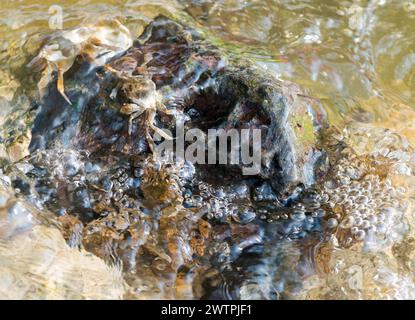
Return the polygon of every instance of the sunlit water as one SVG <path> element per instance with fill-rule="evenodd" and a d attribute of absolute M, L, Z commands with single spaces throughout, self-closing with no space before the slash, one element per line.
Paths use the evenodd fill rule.
<path fill-rule="evenodd" d="M 379 0 L 365 1 L 195 1 L 71 1 L 62 3 L 64 29 L 106 18 L 117 18 L 130 29 L 133 37 L 138 36 L 149 21 L 159 14 L 170 15 L 208 31 L 235 55 L 245 55 L 277 78 L 300 84 L 310 96 L 321 101 L 331 126 L 339 130 L 324 142 L 331 146 L 340 141 L 349 144 L 334 168 L 330 180 L 316 190 L 318 201 L 328 213 L 322 227 L 329 230 L 341 225 L 337 232 L 327 233 L 325 240 L 281 241 L 268 226 L 266 236 L 269 240 L 263 252 L 245 263 L 244 257 L 234 263 L 242 265 L 253 264 L 258 275 L 256 281 L 242 283 L 243 274 L 227 275 L 225 269 L 223 284 L 214 271 L 203 276 L 203 280 L 181 279 L 173 293 L 163 293 L 162 284 L 166 280 L 144 271 L 136 277 L 130 274 L 124 276 L 132 290 L 125 290 L 124 298 L 200 298 L 206 296 L 197 285 L 202 282 L 211 282 L 210 297 L 233 298 L 232 287 L 240 286 L 238 298 L 298 298 L 302 299 L 415 298 L 415 280 L 411 271 L 415 265 L 414 210 L 413 202 L 415 156 L 411 145 L 415 142 L 415 55 L 414 50 L 415 2 Z M 5 129 L 5 120 L 17 111 L 17 116 L 27 111 L 28 105 L 23 90 L 28 84 L 19 82 L 14 75 L 15 70 L 39 49 L 38 40 L 51 33 L 48 9 L 55 1 L 6 1 L 0 3 L 0 125 Z M 18 244 L 18 240 L 0 245 L 0 259 L 5 259 Z M 110 281 L 117 281 L 115 272 L 89 257 L 91 264 L 96 263 Z M 18 287 L 9 285 L 14 294 L 0 292 L 4 296 L 33 298 L 37 296 L 20 294 Z M 45 284 L 38 297 L 62 297 L 50 294 Z M 300 208 L 293 220 L 306 224 Z M 244 230 L 255 244 L 256 230 Z M 84 293 L 81 297 L 103 297 L 98 294 Z M 85 282 L 94 281 L 85 269 Z M 0 278 L 5 283 L 19 274 Z M 1 267 L 8 271 L 9 266 L 0 260 Z M 63 248 L 58 263 L 67 253 Z M 71 291 L 65 297 L 79 297 Z M 227 246 L 214 249 L 227 252 Z M 47 237 L 55 234 L 48 229 Z M 6 152 L 1 146 L 0 155 Z M 117 291 L 111 298 L 120 296 Z M 340 151 L 333 147 L 333 154 Z M 242 249 L 250 246 L 242 243 Z M 362 282 L 358 272 L 364 275 Z M 119 287 L 125 286 L 120 279 Z"/>

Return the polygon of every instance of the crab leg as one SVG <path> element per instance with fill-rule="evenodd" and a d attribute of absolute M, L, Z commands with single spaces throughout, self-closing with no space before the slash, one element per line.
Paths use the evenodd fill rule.
<path fill-rule="evenodd" d="M 133 120 L 136 118 L 134 115 L 130 115 L 128 125 L 128 134 L 131 135 L 132 133 Z"/>
<path fill-rule="evenodd" d="M 132 134 L 132 130 L 133 122 L 135 119 L 141 115 L 142 111 L 140 112 L 135 113 L 131 115 L 130 114 L 129 121 L 128 132 L 130 136 Z"/>
<path fill-rule="evenodd" d="M 152 129 L 158 134 L 162 137 L 167 140 L 173 140 L 173 137 L 154 125 L 154 119 L 156 114 L 155 110 L 149 110 L 148 112 L 147 121 L 147 125 Z"/>
<path fill-rule="evenodd" d="M 161 129 L 157 127 L 152 124 L 149 126 L 158 134 L 162 137 L 167 140 L 173 140 L 173 137 L 165 132 Z"/>
<path fill-rule="evenodd" d="M 158 104 L 158 108 L 159 110 L 167 115 L 175 115 L 175 110 L 168 109 L 163 103 L 159 102 Z"/>
<path fill-rule="evenodd" d="M 153 58 L 153 54 L 148 52 L 144 54 L 144 60 L 142 66 L 146 66 Z"/>
<path fill-rule="evenodd" d="M 120 74 L 121 73 L 117 70 L 106 64 L 106 65 L 103 66 L 104 69 L 114 74 L 119 76 Z"/>
<path fill-rule="evenodd" d="M 140 116 L 146 109 L 144 106 L 136 104 L 124 104 L 121 109 L 121 113 L 125 114 L 129 114 L 129 121 L 128 132 L 130 136 L 132 132 L 132 128 L 133 120 Z"/>
<path fill-rule="evenodd" d="M 146 136 L 149 147 L 152 154 L 155 154 L 155 144 L 152 137 L 149 132 L 148 128 L 146 128 Z"/>
<path fill-rule="evenodd" d="M 66 95 L 64 91 L 64 82 L 63 71 L 61 67 L 59 65 L 58 67 L 58 71 L 57 88 L 58 90 L 65 100 L 71 105 L 72 105 L 71 101 L 69 99 Z"/>
<path fill-rule="evenodd" d="M 39 92 L 41 97 L 43 97 L 45 94 L 46 89 L 48 85 L 52 79 L 52 72 L 53 72 L 52 68 L 48 65 L 44 71 L 42 73 L 41 79 L 39 80 L 38 85 Z"/>

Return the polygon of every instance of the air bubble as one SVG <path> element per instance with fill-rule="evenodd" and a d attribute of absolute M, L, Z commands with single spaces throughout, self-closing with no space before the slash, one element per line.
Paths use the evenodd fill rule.
<path fill-rule="evenodd" d="M 334 218 L 330 218 L 327 222 L 327 227 L 330 228 L 334 228 L 338 226 L 338 221 L 335 219 Z"/>
<path fill-rule="evenodd" d="M 371 224 L 376 224 L 377 221 L 378 223 L 378 219 L 375 215 L 371 215 L 367 217 L 367 218 Z"/>
<path fill-rule="evenodd" d="M 385 224 L 383 222 L 379 222 L 376 226 L 376 228 L 377 232 L 382 234 L 386 233 L 387 229 Z"/>
<path fill-rule="evenodd" d="M 371 225 L 371 223 L 367 220 L 363 220 L 361 226 L 363 229 L 366 229 L 370 227 Z"/>
<path fill-rule="evenodd" d="M 347 217 L 341 222 L 340 227 L 343 228 L 348 229 L 352 227 L 354 225 L 355 221 L 354 217 L 353 216 L 349 216 Z"/>
<path fill-rule="evenodd" d="M 317 210 L 312 213 L 312 217 L 319 218 L 324 217 L 326 214 L 325 210 L 321 209 L 319 209 Z"/>
<path fill-rule="evenodd" d="M 250 210 L 244 210 L 246 211 L 239 212 L 235 214 L 232 215 L 233 220 L 238 223 L 242 224 L 246 224 L 252 221 L 256 218 L 256 213 Z"/>
<path fill-rule="evenodd" d="M 356 235 L 354 235 L 356 239 L 361 241 L 362 239 L 363 241 L 366 235 L 366 232 L 363 230 L 359 230 L 354 234 Z"/>
<path fill-rule="evenodd" d="M 366 205 L 368 202 L 368 197 L 364 196 L 360 196 L 356 198 L 356 201 L 359 205 L 360 204 Z"/>
<path fill-rule="evenodd" d="M 304 213 L 305 212 L 299 211 L 295 211 L 295 212 L 291 214 L 291 219 L 295 220 L 296 221 L 303 221 L 306 217 Z"/>
<path fill-rule="evenodd" d="M 355 220 L 354 225 L 357 226 L 361 226 L 363 222 L 363 219 L 360 217 L 356 217 Z"/>

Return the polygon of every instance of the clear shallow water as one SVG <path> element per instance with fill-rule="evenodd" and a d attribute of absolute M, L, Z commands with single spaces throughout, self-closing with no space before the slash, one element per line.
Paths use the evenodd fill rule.
<path fill-rule="evenodd" d="M 413 94 L 415 65 L 413 34 L 415 23 L 415 3 L 408 1 L 157 1 L 139 1 L 66 1 L 62 6 L 64 15 L 63 24 L 65 28 L 87 23 L 103 17 L 118 18 L 137 36 L 151 19 L 160 13 L 175 16 L 200 26 L 215 36 L 216 40 L 235 52 L 249 57 L 276 77 L 300 84 L 308 94 L 322 102 L 331 125 L 340 129 L 347 127 L 347 132 L 336 138 L 340 141 L 348 141 L 353 148 L 353 152 L 344 154 L 345 162 L 334 170 L 333 182 L 318 192 L 330 198 L 333 218 L 340 222 L 354 211 L 361 213 L 368 208 L 375 210 L 370 216 L 392 207 L 385 215 L 390 217 L 385 226 L 380 225 L 374 239 L 365 238 L 364 245 L 353 245 L 348 242 L 349 235 L 336 231 L 334 240 L 284 243 L 274 252 L 272 239 L 277 239 L 270 229 L 268 236 L 271 240 L 255 267 L 268 269 L 272 277 L 258 279 L 259 283 L 268 285 L 268 291 L 275 293 L 274 298 L 415 298 L 413 279 L 409 271 L 414 262 L 412 256 L 413 175 L 414 158 L 411 144 L 415 143 L 414 126 L 414 98 Z M 24 112 L 28 105 L 20 88 L 27 85 L 16 80 L 13 75 L 15 69 L 29 53 L 36 51 L 36 39 L 51 33 L 48 23 L 48 8 L 55 3 L 51 1 L 2 1 L 0 8 L 1 65 L 0 70 L 0 123 L 18 109 Z M 369 190 L 367 181 L 359 181 L 355 188 L 359 198 L 367 206 L 347 211 L 343 204 L 342 194 L 350 195 L 351 190 L 341 188 L 344 175 L 352 180 L 361 165 L 369 168 L 376 175 L 389 179 L 391 184 L 368 177 L 370 185 L 377 185 L 373 192 Z M 230 275 L 222 286 L 212 274 L 212 282 L 229 298 L 232 285 L 237 286 L 238 277 Z M 350 271 L 352 266 L 369 275 L 361 287 L 350 285 Z M 258 291 L 253 284 L 244 283 L 241 290 L 241 298 L 256 298 Z M 383 203 L 379 203 L 393 185 L 395 192 L 401 186 L 405 191 L 392 196 Z M 196 289 L 189 294 L 189 283 L 183 282 L 183 297 L 199 297 Z M 156 292 L 156 298 L 161 288 L 150 288 L 149 292 Z M 392 168 L 388 174 L 382 173 L 382 167 Z M 356 155 L 363 159 L 358 165 L 354 163 Z M 177 294 L 162 296 L 173 298 L 181 295 Z M 144 273 L 141 278 L 154 279 Z M 264 293 L 260 298 L 270 297 L 269 293 Z M 390 239 L 390 230 L 394 231 L 394 238 Z M 136 287 L 150 286 L 142 283 Z"/>
<path fill-rule="evenodd" d="M 142 30 L 143 26 L 159 13 L 170 14 L 194 20 L 239 52 L 250 56 L 278 77 L 302 84 L 312 96 L 322 100 L 330 116 L 331 123 L 341 123 L 353 117 L 374 123 L 387 121 L 389 127 L 406 132 L 411 140 L 413 113 L 411 109 L 414 99 L 412 90 L 414 83 L 413 28 L 415 24 L 415 8 L 411 1 L 380 1 L 256 1 L 89 1 L 85 2 L 67 1 L 63 4 L 63 24 L 65 28 L 107 17 L 119 17 L 137 36 Z M 16 59 L 23 43 L 32 36 L 46 35 L 50 33 L 48 8 L 56 3 L 52 1 L 3 1 L 0 10 L 0 33 L 2 37 L 1 59 L 7 63 L 2 65 L 6 73 L 9 68 L 10 60 Z M 7 89 L 8 77 L 2 77 L 1 95 L 7 98 L 12 94 Z M 402 125 L 401 113 L 405 113 L 406 125 Z"/>

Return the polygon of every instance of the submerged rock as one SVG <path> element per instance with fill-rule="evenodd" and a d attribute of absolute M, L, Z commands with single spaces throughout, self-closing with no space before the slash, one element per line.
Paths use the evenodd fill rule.
<path fill-rule="evenodd" d="M 331 164 L 330 170 L 322 183 L 315 185 L 316 189 L 303 192 L 296 203 L 290 206 L 291 219 L 286 218 L 280 210 L 274 210 L 268 217 L 268 222 L 265 226 L 264 241 L 246 249 L 235 262 L 204 280 L 207 297 L 224 298 L 337 299 L 413 299 L 415 292 L 414 279 L 408 271 L 414 264 L 414 235 L 411 226 L 414 222 L 414 204 L 413 194 L 414 150 L 407 140 L 392 131 L 361 123 L 351 123 L 341 133 L 332 128 L 325 133 L 323 142 Z M 216 288 L 209 287 L 209 282 L 220 283 Z"/>
<path fill-rule="evenodd" d="M 374 280 L 364 286 L 372 289 L 360 291 L 351 286 L 347 297 L 381 297 L 413 297 L 413 279 L 402 274 L 413 266 L 413 191 L 414 153 L 409 143 L 397 135 L 387 131 L 362 124 L 350 125 L 342 132 L 327 126 L 318 102 L 301 92 L 296 85 L 280 81 L 243 59 L 219 48 L 201 32 L 164 17 L 157 17 L 125 54 L 116 55 L 103 67 L 78 57 L 65 75 L 65 91 L 73 105 L 64 100 L 53 80 L 42 100 L 31 99 L 32 106 L 17 130 L 24 140 L 13 137 L 13 131 L 2 130 L 2 171 L 5 182 L 15 190 L 0 191 L 0 256 L 20 252 L 15 274 L 11 259 L 1 266 L 6 279 L 22 277 L 29 283 L 21 288 L 13 281 L 6 280 L 18 297 L 143 298 L 291 299 L 296 298 L 331 298 L 341 296 L 345 286 L 350 284 L 349 271 L 358 266 Z M 211 129 L 233 130 L 260 129 L 262 134 L 260 154 L 262 161 L 257 175 L 243 175 L 246 164 L 194 164 L 189 161 L 164 162 L 152 155 L 158 145 L 150 134 L 169 128 L 175 140 L 179 140 L 178 123 L 184 123 L 184 130 L 197 129 L 206 137 Z M 37 260 L 43 253 L 56 276 L 61 268 L 69 278 L 55 279 Z M 84 272 L 88 277 L 92 267 L 101 278 L 90 277 L 65 288 L 60 285 Z M 39 268 L 28 275 L 21 275 L 19 270 L 27 270 L 24 260 Z M 40 221 L 38 211 L 55 213 Z M 17 113 L 5 123 L 20 123 Z M 88 291 L 92 282 L 100 284 L 95 292 Z M 33 238 L 42 243 L 41 248 L 34 248 Z M 40 288 L 33 296 L 27 289 Z M 59 288 L 55 296 L 49 287 Z M 384 291 L 390 281 L 393 289 Z M 33 277 L 44 279 L 33 284 Z M 255 151 L 252 142 L 248 142 L 251 151 Z M 104 290 L 110 283 L 113 290 Z"/>
<path fill-rule="evenodd" d="M 32 102 L 38 107 L 31 131 L 30 156 L 15 163 L 7 163 L 3 168 L 14 186 L 33 203 L 56 214 L 64 228 L 63 234 L 70 247 L 85 249 L 112 265 L 122 266 L 124 278 L 130 287 L 127 298 L 195 298 L 205 297 L 238 298 L 249 297 L 278 298 L 271 294 L 274 276 L 254 276 L 245 262 L 246 255 L 251 256 L 270 273 L 279 274 L 272 264 L 281 257 L 280 244 L 287 239 L 302 239 L 319 228 L 322 215 L 311 194 L 306 192 L 326 170 L 325 152 L 318 147 L 319 130 L 326 124 L 317 102 L 303 93 L 296 85 L 280 81 L 243 59 L 238 59 L 210 43 L 201 32 L 161 16 L 151 22 L 131 48 L 102 67 L 78 57 L 65 75 L 65 92 L 73 105 L 63 99 L 53 80 L 41 100 Z M 170 164 L 153 159 L 150 130 L 167 129 L 178 139 L 177 124 L 174 120 L 182 121 L 186 129 L 198 129 L 205 134 L 211 129 L 233 130 L 260 129 L 262 134 L 260 153 L 262 159 L 258 174 L 242 175 L 246 164 L 193 164 L 188 161 L 180 161 Z M 233 293 L 222 296 L 208 284 L 209 279 L 229 277 Z M 144 105 L 143 115 L 132 115 L 143 101 L 151 101 L 152 106 Z M 158 91 L 148 90 L 139 84 L 153 82 Z M 262 287 L 263 279 L 269 279 L 268 287 Z M 254 295 L 255 288 L 263 290 L 260 295 Z M 256 152 L 252 142 L 248 142 L 250 150 Z M 303 205 L 298 203 L 301 197 L 307 198 Z M 127 106 L 134 108 L 127 113 Z"/>
<path fill-rule="evenodd" d="M 188 117 L 185 128 L 198 128 L 205 132 L 209 129 L 261 129 L 262 137 L 260 178 L 269 180 L 274 189 L 281 195 L 291 193 L 297 185 L 309 186 L 315 182 L 314 166 L 323 155 L 316 145 L 319 126 L 325 124 L 316 102 L 302 93 L 298 87 L 278 80 L 253 66 L 247 61 L 231 61 L 226 54 L 206 41 L 199 32 L 164 17 L 159 17 L 149 25 L 133 47 L 120 58 L 111 62 L 111 68 L 124 75 L 130 73 L 132 77 L 152 77 L 165 104 L 180 110 Z M 74 104 L 72 108 L 58 99 L 54 91 L 43 99 L 33 127 L 32 151 L 49 146 L 58 141 L 66 147 L 86 149 L 96 154 L 121 153 L 126 156 L 150 151 L 143 148 L 144 126 L 133 126 L 131 137 L 126 132 L 128 122 L 120 110 L 123 104 L 128 102 L 118 90 L 117 83 L 124 81 L 111 72 L 102 70 L 101 75 L 95 73 L 85 74 L 83 69 L 89 70 L 85 65 L 68 81 L 67 90 Z M 162 121 L 164 127 L 173 130 L 175 123 Z"/>

